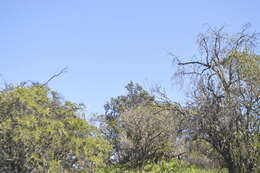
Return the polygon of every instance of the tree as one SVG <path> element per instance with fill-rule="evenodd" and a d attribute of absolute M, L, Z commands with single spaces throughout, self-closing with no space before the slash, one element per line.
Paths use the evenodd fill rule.
<path fill-rule="evenodd" d="M 145 105 L 141 105 L 137 107 L 131 109 L 121 114 L 120 118 L 118 119 L 119 127 L 118 136 L 119 140 L 120 152 L 121 158 L 120 163 L 127 167 L 131 168 L 135 168 L 142 169 L 148 163 L 157 163 L 165 159 L 169 160 L 178 155 L 180 153 L 176 153 L 177 141 L 177 126 L 179 118 L 177 117 L 178 113 L 172 111 L 174 106 L 167 104 L 161 103 L 159 104 Z"/>
<path fill-rule="evenodd" d="M 260 153 L 259 146 L 259 132 L 260 120 L 259 113 L 260 69 L 260 56 L 256 54 L 257 42 L 257 33 L 249 34 L 246 26 L 242 31 L 232 36 L 224 33 L 223 28 L 217 29 L 210 29 L 208 33 L 199 35 L 198 42 L 201 57 L 182 62 L 179 58 L 175 58 L 179 67 L 176 75 L 187 76 L 193 76 L 192 80 L 195 82 L 195 88 L 192 95 L 193 100 L 187 104 L 186 109 L 187 122 L 186 127 L 195 140 L 202 140 L 210 144 L 217 153 L 223 158 L 225 165 L 230 173 L 255 172 L 259 167 L 259 157 Z"/>
<path fill-rule="evenodd" d="M 116 98 L 111 98 L 110 102 L 108 102 L 104 105 L 105 113 L 105 114 L 100 116 L 101 118 L 101 127 L 103 132 L 112 145 L 114 149 L 114 155 L 113 157 L 116 162 L 121 160 L 119 141 L 118 132 L 119 134 L 119 124 L 118 120 L 122 113 L 140 105 L 154 102 L 154 97 L 145 90 L 139 84 L 135 84 L 131 81 L 132 82 L 129 82 L 125 88 L 127 89 L 127 94 L 125 95 L 119 96 Z"/>
<path fill-rule="evenodd" d="M 7 173 L 11 172 L 15 173 L 44 172 L 77 172 L 92 171 L 100 167 L 104 166 L 104 160 L 108 157 L 111 147 L 96 128 L 90 125 L 83 119 L 79 117 L 82 110 L 82 106 L 68 101 L 63 101 L 55 91 L 53 91 L 46 86 L 36 84 L 29 86 L 22 85 L 10 88 L 0 91 L 0 172 Z"/>
<path fill-rule="evenodd" d="M 176 140 L 177 136 L 177 125 L 179 120 L 178 113 L 174 111 L 178 106 L 165 100 L 155 100 L 155 96 L 146 91 L 138 84 L 131 82 L 126 86 L 128 92 L 127 95 L 120 96 L 116 98 L 112 98 L 110 102 L 105 105 L 106 112 L 103 116 L 103 125 L 102 123 L 103 130 L 109 140 L 114 147 L 113 161 L 123 167 L 134 169 L 141 169 L 149 162 L 156 163 L 163 159 L 170 159 L 178 155 L 176 148 L 177 144 Z"/>

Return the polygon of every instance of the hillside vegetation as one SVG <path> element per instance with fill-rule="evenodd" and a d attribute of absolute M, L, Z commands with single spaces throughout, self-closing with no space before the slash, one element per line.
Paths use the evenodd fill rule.
<path fill-rule="evenodd" d="M 240 32 L 233 35 L 227 34 L 222 28 L 211 30 L 198 36 L 198 44 L 200 56 L 189 59 L 173 57 L 176 70 L 174 76 L 187 82 L 191 87 L 188 100 L 183 104 L 170 100 L 165 92 L 159 87 L 155 87 L 150 91 L 146 90 L 140 85 L 131 81 L 126 86 L 126 94 L 111 98 L 104 106 L 104 113 L 91 116 L 96 121 L 93 126 L 85 117 L 85 106 L 65 100 L 55 91 L 48 87 L 48 83 L 55 75 L 44 84 L 25 82 L 15 85 L 11 83 L 0 90 L 0 173 L 96 173 L 133 173 L 137 172 L 164 173 L 256 173 L 260 171 L 260 106 L 259 102 L 260 94 L 260 57 L 257 53 L 257 33 L 248 33 L 247 28 L 243 28 Z"/>

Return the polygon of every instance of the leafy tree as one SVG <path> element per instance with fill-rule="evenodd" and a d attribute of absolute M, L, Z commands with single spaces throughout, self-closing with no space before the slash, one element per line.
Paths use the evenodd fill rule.
<path fill-rule="evenodd" d="M 162 159 L 169 159 L 177 155 L 176 150 L 177 145 L 176 141 L 177 135 L 177 126 L 179 119 L 178 112 L 173 111 L 177 105 L 168 102 L 155 100 L 155 96 L 146 91 L 138 84 L 131 82 L 126 86 L 128 92 L 127 95 L 120 96 L 116 98 L 112 98 L 110 102 L 105 105 L 105 115 L 103 115 L 103 130 L 109 140 L 114 147 L 113 161 L 121 166 L 133 169 L 134 168 L 142 169 L 147 162 L 158 162 Z"/>
<path fill-rule="evenodd" d="M 118 121 L 122 113 L 140 105 L 154 102 L 154 97 L 145 90 L 138 84 L 134 84 L 132 81 L 125 87 L 127 90 L 127 94 L 125 95 L 119 96 L 116 98 L 111 98 L 110 102 L 106 103 L 104 107 L 105 111 L 105 115 L 101 115 L 101 127 L 103 132 L 112 145 L 114 149 L 114 152 L 113 157 L 114 161 L 120 161 L 121 159 L 119 141 L 118 132 L 119 134 L 119 123 Z"/>
<path fill-rule="evenodd" d="M 104 159 L 108 157 L 111 147 L 101 135 L 98 129 L 88 124 L 85 120 L 80 118 L 79 115 L 82 111 L 82 106 L 68 101 L 63 101 L 56 92 L 42 85 L 36 85 L 26 86 L 24 85 L 13 87 L 0 91 L 0 172 L 6 173 L 13 172 L 11 173 L 52 172 L 88 172 L 100 167 L 104 166 Z"/>
<path fill-rule="evenodd" d="M 246 27 L 240 32 L 232 36 L 223 32 L 223 28 L 219 29 L 210 29 L 209 33 L 199 35 L 198 41 L 201 57 L 186 61 L 180 61 L 179 58 L 175 58 L 180 68 L 176 74 L 183 76 L 193 76 L 193 80 L 195 84 L 195 89 L 193 90 L 192 99 L 187 105 L 186 110 L 187 121 L 186 128 L 190 129 L 189 131 L 194 140 L 203 140 L 210 144 L 217 153 L 223 158 L 225 165 L 230 173 L 242 173 L 246 172 L 250 173 L 259 169 L 259 122 L 259 100 L 260 82 L 259 78 L 260 72 L 260 56 L 255 53 L 256 49 L 257 33 L 248 34 Z"/>

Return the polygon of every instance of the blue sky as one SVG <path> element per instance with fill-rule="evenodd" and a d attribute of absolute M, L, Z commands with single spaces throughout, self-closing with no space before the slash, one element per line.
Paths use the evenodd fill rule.
<path fill-rule="evenodd" d="M 159 1 L 137 0 L 126 1 L 118 0 L 92 0 L 14 0 L 0 1 L 0 73 L 6 82 L 13 83 L 30 80 L 43 82 L 65 66 L 69 66 L 69 72 L 51 82 L 50 86 L 58 91 L 68 100 L 85 103 L 88 108 L 88 112 L 102 112 L 104 103 L 112 97 L 124 94 L 124 86 L 131 80 L 145 85 L 153 83 L 159 83 L 166 89 L 173 100 L 183 101 L 183 93 L 170 78 L 174 71 L 168 51 L 183 57 L 193 56 L 196 52 L 196 36 L 207 29 L 207 25 L 214 26 L 226 25 L 229 32 L 237 32 L 242 25 L 250 22 L 253 30 L 260 31 L 260 1 L 256 0 L 189 0 L 163 0 Z"/>

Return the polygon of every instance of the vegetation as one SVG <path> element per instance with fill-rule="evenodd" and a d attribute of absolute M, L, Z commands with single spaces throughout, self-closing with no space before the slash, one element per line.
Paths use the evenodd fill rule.
<path fill-rule="evenodd" d="M 227 173 L 227 171 L 223 169 L 222 170 L 218 169 L 214 169 L 206 168 L 186 162 L 177 159 L 173 159 L 169 161 L 161 161 L 160 163 L 156 164 L 152 163 L 148 164 L 144 167 L 142 171 L 138 170 L 121 169 L 117 167 L 111 167 L 103 170 L 104 172 L 111 173 L 138 173 L 142 172 L 151 173 Z"/>
<path fill-rule="evenodd" d="M 211 30 L 209 35 L 200 35 L 198 42 L 202 53 L 201 57 L 195 60 L 184 62 L 178 61 L 178 65 L 183 67 L 182 71 L 176 72 L 181 75 L 195 75 L 194 81 L 195 85 L 195 89 L 192 96 L 193 100 L 186 107 L 187 123 L 185 128 L 189 129 L 190 135 L 192 135 L 194 140 L 198 139 L 207 142 L 217 152 L 224 165 L 229 171 L 229 173 L 234 173 L 255 172 L 259 167 L 259 158 L 260 151 L 257 146 L 259 142 L 259 116 L 260 112 L 259 105 L 259 98 L 260 84 L 259 80 L 260 68 L 260 56 L 253 53 L 256 47 L 256 34 L 246 34 L 246 28 L 234 36 L 229 36 L 220 30 Z M 191 64 L 194 68 L 191 72 L 190 68 Z"/>
<path fill-rule="evenodd" d="M 40 85 L 34 85 L 30 86 L 18 86 L 1 91 L 0 96 L 0 158 L 0 172 L 4 173 L 15 172 L 19 173 L 24 172 L 73 172 L 83 170 L 93 170 L 104 165 L 104 159 L 107 158 L 111 147 L 101 135 L 97 128 L 90 125 L 83 119 L 79 118 L 78 113 L 81 109 L 81 106 L 67 101 L 63 102 L 57 94 L 49 89 Z"/>
<path fill-rule="evenodd" d="M 126 86 L 127 91 L 126 95 L 115 97 L 105 104 L 105 113 L 98 116 L 98 126 L 91 125 L 84 117 L 84 105 L 63 100 L 58 93 L 48 87 L 48 82 L 62 73 L 56 74 L 43 84 L 33 84 L 23 83 L 17 86 L 9 85 L 0 91 L 0 172 L 7 173 L 20 173 L 93 172 L 101 173 L 142 172 L 158 173 L 163 172 L 190 173 L 252 173 L 260 171 L 260 111 L 259 106 L 260 88 L 260 57 L 257 53 L 257 33 L 247 33 L 247 28 L 243 28 L 241 32 L 230 36 L 222 29 L 210 29 L 207 33 L 199 35 L 198 42 L 200 56 L 186 61 L 174 56 L 174 61 L 178 67 L 175 73 L 176 77 L 188 77 L 190 83 L 194 84 L 189 95 L 191 99 L 185 104 L 179 104 L 168 99 L 166 94 L 158 89 L 155 95 L 148 91 L 138 84 L 131 82 Z"/>

